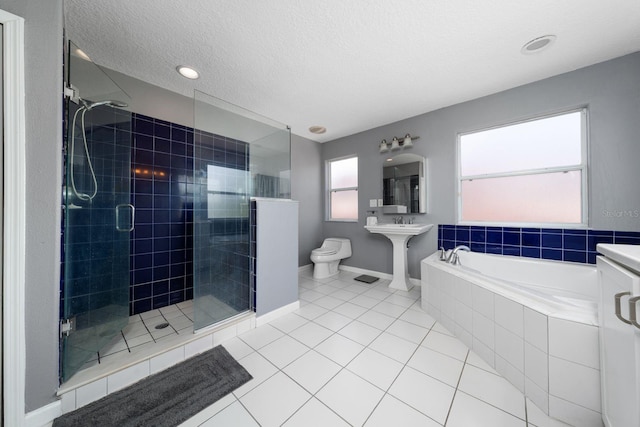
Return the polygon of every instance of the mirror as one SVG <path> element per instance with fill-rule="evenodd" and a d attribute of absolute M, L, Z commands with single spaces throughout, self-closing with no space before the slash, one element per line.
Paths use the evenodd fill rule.
<path fill-rule="evenodd" d="M 383 213 L 393 214 L 406 213 L 427 213 L 426 198 L 426 158 L 415 154 L 403 153 L 386 160 L 383 166 Z"/>

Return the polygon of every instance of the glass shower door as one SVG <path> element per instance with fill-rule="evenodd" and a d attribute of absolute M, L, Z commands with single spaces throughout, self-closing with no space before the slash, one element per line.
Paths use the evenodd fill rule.
<path fill-rule="evenodd" d="M 252 270 L 250 207 L 250 200 L 253 195 L 252 184 L 256 173 L 261 175 L 265 190 L 260 197 L 287 197 L 290 191 L 288 178 L 289 162 L 289 130 L 286 126 L 196 90 L 195 95 L 194 144 L 193 229 L 194 295 L 194 329 L 202 329 L 253 309 L 253 300 L 251 276 Z M 266 188 L 273 190 L 267 194 Z"/>
<path fill-rule="evenodd" d="M 134 223 L 134 211 L 130 198 L 131 113 L 125 110 L 129 98 L 98 66 L 77 54 L 77 47 L 70 43 L 68 62 L 68 80 L 76 90 L 67 107 L 67 119 L 64 200 L 64 267 L 61 339 L 61 378 L 64 382 L 87 362 L 99 357 L 99 351 L 117 336 L 127 323 L 129 314 L 129 264 L 130 236 Z"/>

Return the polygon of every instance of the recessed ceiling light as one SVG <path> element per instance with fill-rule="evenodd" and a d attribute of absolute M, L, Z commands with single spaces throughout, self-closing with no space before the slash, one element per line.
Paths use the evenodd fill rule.
<path fill-rule="evenodd" d="M 537 53 L 549 47 L 554 43 L 556 39 L 556 35 L 545 35 L 531 40 L 524 45 L 521 49 L 521 53 L 526 54 L 530 54 Z"/>
<path fill-rule="evenodd" d="M 188 66 L 181 65 L 181 66 L 176 67 L 176 70 L 184 77 L 190 79 L 198 79 L 199 77 L 199 72 L 194 69 Z"/>
<path fill-rule="evenodd" d="M 326 128 L 322 126 L 311 126 L 309 129 L 310 132 L 316 134 L 323 134 L 326 132 Z"/>

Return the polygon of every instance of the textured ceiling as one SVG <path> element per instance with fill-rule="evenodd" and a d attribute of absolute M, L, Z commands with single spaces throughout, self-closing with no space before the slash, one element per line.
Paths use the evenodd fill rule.
<path fill-rule="evenodd" d="M 326 0 L 65 0 L 65 24 L 67 35 L 98 64 L 189 97 L 196 89 L 291 126 L 293 133 L 323 142 L 600 62 L 640 50 L 640 1 L 636 0 Z M 530 56 L 519 53 L 523 43 L 546 34 L 557 34 L 557 41 L 547 50 Z M 201 78 L 191 82 L 176 74 L 175 67 L 180 64 L 191 65 L 201 72 Z M 313 125 L 327 126 L 327 134 L 315 135 L 306 130 Z"/>

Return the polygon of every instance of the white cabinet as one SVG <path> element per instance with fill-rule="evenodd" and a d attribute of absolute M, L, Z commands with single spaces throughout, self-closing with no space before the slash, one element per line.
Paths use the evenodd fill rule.
<path fill-rule="evenodd" d="M 635 307 L 629 305 L 629 300 L 635 296 L 640 296 L 640 274 L 608 258 L 598 256 L 597 261 L 600 295 L 599 317 L 600 325 L 600 348 L 602 407 L 603 423 L 608 427 L 617 427 L 640 426 L 640 328 L 630 322 L 630 312 L 636 310 L 640 317 L 640 300 Z M 615 252 L 608 252 L 606 246 L 619 246 L 617 245 L 599 245 L 599 252 L 614 256 L 619 261 L 624 259 L 616 256 Z"/>

